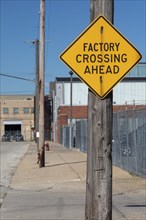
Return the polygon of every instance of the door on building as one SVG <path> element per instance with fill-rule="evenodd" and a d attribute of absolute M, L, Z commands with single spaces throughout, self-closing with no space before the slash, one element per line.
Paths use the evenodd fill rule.
<path fill-rule="evenodd" d="M 4 124 L 4 133 L 12 137 L 11 138 L 12 140 L 14 136 L 20 134 L 21 134 L 21 126 L 22 122 L 20 121 L 5 121 Z"/>

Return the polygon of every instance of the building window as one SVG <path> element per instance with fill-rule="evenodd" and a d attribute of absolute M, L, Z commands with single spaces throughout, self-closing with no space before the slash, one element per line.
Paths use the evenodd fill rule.
<path fill-rule="evenodd" d="M 7 108 L 3 108 L 3 114 L 9 114 L 9 109 Z"/>
<path fill-rule="evenodd" d="M 13 108 L 13 114 L 19 114 L 19 108 Z"/>
<path fill-rule="evenodd" d="M 25 114 L 29 114 L 29 108 L 23 108 L 23 113 Z"/>

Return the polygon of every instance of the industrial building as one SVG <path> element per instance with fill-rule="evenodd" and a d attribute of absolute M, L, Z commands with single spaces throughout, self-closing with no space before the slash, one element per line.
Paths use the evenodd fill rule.
<path fill-rule="evenodd" d="M 28 141 L 33 140 L 34 116 L 34 96 L 30 95 L 3 95 L 1 96 L 0 97 L 0 124 L 1 128 L 0 132 L 0 136 L 1 138 L 4 134 L 8 134 L 13 135 L 17 133 L 19 133 L 23 135 L 24 140 Z"/>
<path fill-rule="evenodd" d="M 13 136 L 18 133 L 23 135 L 24 141 L 30 141 L 34 140 L 36 132 L 36 127 L 35 129 L 36 124 L 36 120 L 38 120 L 39 119 L 35 117 L 35 97 L 32 95 L 1 95 L 0 98 L 0 137 L 2 138 L 3 135 L 6 134 Z M 45 140 L 51 140 L 52 138 L 51 133 L 52 135 L 52 100 L 49 96 L 45 96 L 44 99 L 45 122 L 44 124 L 45 126 L 45 132 L 44 137 L 45 135 Z"/>
<path fill-rule="evenodd" d="M 79 78 L 72 76 L 74 77 L 68 76 L 70 77 L 57 77 L 55 81 L 50 83 L 50 95 L 53 101 L 53 140 L 59 142 L 60 134 L 60 127 L 70 123 L 70 118 L 72 117 L 73 124 L 77 120 L 87 118 L 88 93 L 88 88 Z M 125 106 L 138 105 L 136 106 L 146 105 L 146 63 L 140 63 L 135 66 L 120 83 L 114 87 L 113 92 L 113 106 L 117 109 L 123 108 Z M 70 94 L 72 89 L 72 95 Z"/>

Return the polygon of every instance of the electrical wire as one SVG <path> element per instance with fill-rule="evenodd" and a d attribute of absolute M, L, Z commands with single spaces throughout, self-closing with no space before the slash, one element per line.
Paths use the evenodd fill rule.
<path fill-rule="evenodd" d="M 0 73 L 1 77 L 2 76 L 13 78 L 22 80 L 35 82 L 35 80 L 34 79 L 30 79 L 21 77 L 14 76 L 6 74 L 4 74 Z"/>

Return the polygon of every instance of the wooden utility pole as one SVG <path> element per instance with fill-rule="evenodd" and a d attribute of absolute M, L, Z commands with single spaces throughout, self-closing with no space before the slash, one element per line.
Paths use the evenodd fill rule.
<path fill-rule="evenodd" d="M 37 144 L 37 152 L 39 152 L 39 140 L 37 136 L 37 135 L 39 131 L 39 41 L 37 38 L 36 40 L 26 41 L 24 42 L 29 43 L 31 43 L 35 45 L 35 62 L 36 72 L 35 87 L 36 87 L 35 92 L 35 115 L 34 119 L 35 123 L 35 131 L 36 135 L 35 139 L 37 140 L 35 140 Z"/>
<path fill-rule="evenodd" d="M 86 192 L 86 208 L 85 212 L 86 220 L 112 220 L 112 121 L 113 117 L 112 104 L 113 101 L 112 96 L 112 91 L 105 99 L 101 100 L 90 91 L 89 90 L 88 97 L 88 138 L 87 161 L 87 169 Z M 114 0 L 90 0 L 90 18 L 92 22 L 97 16 L 101 14 L 107 18 L 107 19 L 113 23 L 113 16 Z"/>
<path fill-rule="evenodd" d="M 39 131 L 39 40 L 37 39 L 35 40 L 36 54 L 36 87 L 35 102 L 35 131 L 37 135 Z M 38 153 L 39 151 L 39 140 L 37 136 L 36 135 L 37 151 Z"/>
<path fill-rule="evenodd" d="M 40 164 L 39 162 L 40 167 L 45 167 L 45 151 L 44 134 L 44 79 L 45 61 L 45 0 L 40 0 L 40 55 L 39 72 L 39 79 L 40 97 L 40 106 L 39 123 L 39 142 L 40 160 Z"/>

